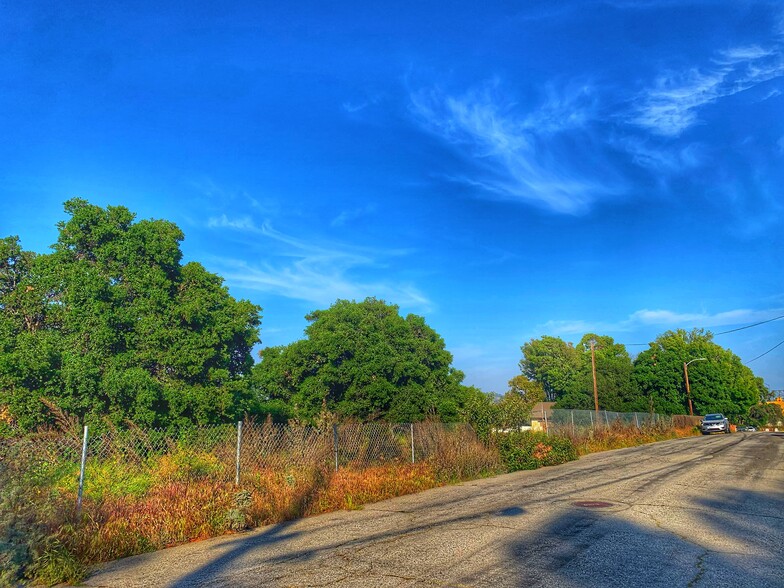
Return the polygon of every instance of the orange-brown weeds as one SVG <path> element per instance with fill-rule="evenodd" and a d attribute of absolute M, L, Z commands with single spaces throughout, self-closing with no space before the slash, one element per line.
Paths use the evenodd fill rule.
<path fill-rule="evenodd" d="M 424 462 L 413 464 L 391 464 L 366 468 L 361 470 L 344 469 L 334 473 L 328 486 L 320 492 L 308 514 L 313 514 L 343 509 L 353 509 L 365 504 L 413 493 L 436 487 L 443 484 L 438 478 L 432 465 Z"/>
<path fill-rule="evenodd" d="M 563 433 L 570 438 L 577 449 L 579 456 L 597 452 L 636 446 L 654 442 L 690 436 L 694 434 L 693 428 L 667 428 L 654 426 L 639 428 L 633 425 L 624 425 L 616 424 L 609 427 L 592 430 L 572 432 L 567 431 Z"/>

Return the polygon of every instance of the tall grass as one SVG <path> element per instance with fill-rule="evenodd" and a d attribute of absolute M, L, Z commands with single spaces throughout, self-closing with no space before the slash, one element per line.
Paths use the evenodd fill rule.
<path fill-rule="evenodd" d="M 561 434 L 572 442 L 580 456 L 603 451 L 632 447 L 655 442 L 697 435 L 699 431 L 691 426 L 671 428 L 663 425 L 656 424 L 639 428 L 634 425 L 626 425 L 617 423 L 612 426 L 595 429 L 577 429 L 577 431 L 571 431 L 567 428 Z"/>
<path fill-rule="evenodd" d="M 157 454 L 125 447 L 88 462 L 81 515 L 75 511 L 79 467 L 77 450 L 63 453 L 40 451 L 42 440 L 31 436 L 0 452 L 0 543 L 5 544 L 0 557 L 0 586 L 16 586 L 21 579 L 47 584 L 80 581 L 89 565 L 235 531 L 339 509 L 352 509 L 373 502 L 503 470 L 495 449 L 482 443 L 465 427 L 452 430 L 435 426 L 422 428 L 424 437 L 419 444 L 423 455 L 415 464 L 397 457 L 380 464 L 365 466 L 367 447 L 354 455 L 355 460 L 335 471 L 328 446 L 313 439 L 294 454 L 289 447 L 265 458 L 264 463 L 245 459 L 240 486 L 233 484 L 233 467 L 227 466 L 235 449 L 227 442 L 204 452 L 173 444 L 165 453 Z M 250 436 L 248 442 L 261 443 L 272 433 L 262 430 L 256 437 Z"/>
<path fill-rule="evenodd" d="M 33 438 L 0 449 L 0 586 L 17 586 L 20 579 L 48 584 L 79 581 L 93 564 L 226 533 L 340 509 L 357 509 L 368 503 L 519 468 L 558 464 L 582 454 L 655 441 L 689 433 L 618 426 L 580 435 L 516 434 L 485 443 L 465 427 L 450 428 L 435 426 L 419 430 L 417 463 L 402 458 L 407 441 L 390 437 L 388 451 L 392 452 L 396 442 L 401 448 L 398 456 L 381 463 L 367 464 L 366 447 L 336 471 L 327 446 L 313 440 L 301 451 L 282 450 L 262 463 L 245 459 L 240 486 L 233 484 L 234 471 L 229 462 L 234 450 L 229 441 L 202 451 L 175 444 L 159 455 L 125 448 L 89 462 L 81 516 L 75 512 L 78 471 L 78 452 L 59 454 L 40 450 L 47 445 Z M 271 443 L 271 430 L 259 429 L 248 442 Z"/>

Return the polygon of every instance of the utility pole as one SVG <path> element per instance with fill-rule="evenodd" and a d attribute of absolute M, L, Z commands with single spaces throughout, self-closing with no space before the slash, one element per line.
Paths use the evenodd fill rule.
<path fill-rule="evenodd" d="M 595 352 L 595 346 L 596 342 L 594 339 L 590 339 L 590 345 L 592 366 L 593 388 L 594 397 L 595 405 L 595 410 L 598 414 L 599 410 L 598 395 L 597 380 L 596 375 Z"/>
<path fill-rule="evenodd" d="M 693 417 L 693 407 L 690 392 L 690 388 L 688 374 L 688 363 L 684 361 L 684 371 L 686 387 L 687 395 L 689 410 L 689 415 Z"/>
<path fill-rule="evenodd" d="M 706 361 L 706 358 L 696 358 L 688 362 L 684 362 L 684 373 L 686 388 L 689 410 L 690 416 L 693 416 L 693 408 L 692 401 L 690 393 L 690 387 L 688 373 L 688 365 L 695 361 Z"/>

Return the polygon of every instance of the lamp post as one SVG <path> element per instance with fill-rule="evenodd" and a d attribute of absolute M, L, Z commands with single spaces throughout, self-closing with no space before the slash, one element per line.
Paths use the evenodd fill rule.
<path fill-rule="evenodd" d="M 690 387 L 688 373 L 688 365 L 693 362 L 698 361 L 706 361 L 708 358 L 696 358 L 684 363 L 684 373 L 686 386 L 687 396 L 689 408 L 689 412 L 690 416 L 693 416 L 693 409 L 691 397 L 690 392 Z"/>

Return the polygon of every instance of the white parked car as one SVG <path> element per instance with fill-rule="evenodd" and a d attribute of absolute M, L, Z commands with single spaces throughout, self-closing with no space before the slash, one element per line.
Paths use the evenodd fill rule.
<path fill-rule="evenodd" d="M 700 425 L 702 434 L 705 435 L 717 432 L 727 434 L 731 433 L 728 419 L 723 414 L 717 413 L 715 414 L 709 414 L 705 416 Z"/>

